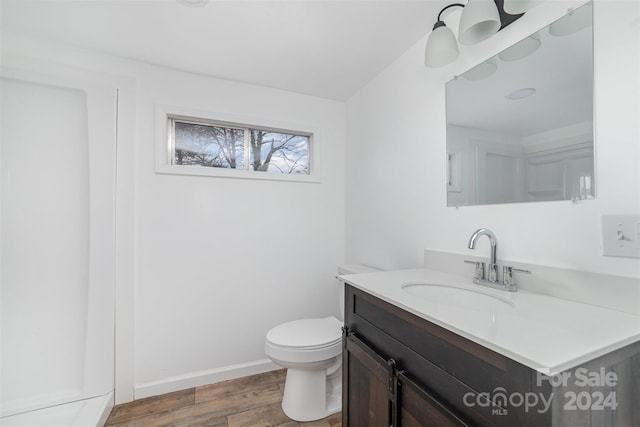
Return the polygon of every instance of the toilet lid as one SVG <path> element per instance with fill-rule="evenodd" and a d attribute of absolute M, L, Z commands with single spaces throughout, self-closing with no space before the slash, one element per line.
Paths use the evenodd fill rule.
<path fill-rule="evenodd" d="M 267 333 L 266 338 L 269 342 L 280 347 L 295 348 L 315 349 L 334 345 L 340 341 L 342 337 L 342 322 L 333 317 L 318 319 L 305 319 L 288 322 L 280 325 L 273 328 Z"/>

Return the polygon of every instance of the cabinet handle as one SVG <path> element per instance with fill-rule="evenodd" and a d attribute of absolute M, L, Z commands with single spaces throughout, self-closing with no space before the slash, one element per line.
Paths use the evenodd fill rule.
<path fill-rule="evenodd" d="M 387 360 L 388 378 L 388 386 L 389 398 L 393 403 L 396 399 L 395 394 L 395 390 L 394 383 L 396 368 L 396 364 L 395 360 L 391 358 Z"/>

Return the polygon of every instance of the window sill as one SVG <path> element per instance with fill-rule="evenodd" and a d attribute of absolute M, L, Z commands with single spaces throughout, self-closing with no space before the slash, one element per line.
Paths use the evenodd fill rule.
<path fill-rule="evenodd" d="M 181 175 L 209 177 L 260 180 L 316 183 L 320 183 L 320 177 L 316 175 L 290 174 L 280 174 L 265 172 L 259 172 L 247 170 L 242 170 L 219 168 L 213 168 L 197 166 L 171 165 L 162 165 L 157 167 L 155 172 L 159 174 Z"/>

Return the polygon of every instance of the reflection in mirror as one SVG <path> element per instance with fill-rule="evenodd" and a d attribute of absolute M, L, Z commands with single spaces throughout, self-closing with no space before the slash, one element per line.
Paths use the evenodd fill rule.
<path fill-rule="evenodd" d="M 592 4 L 587 3 L 545 28 L 519 42 L 446 84 L 447 114 L 447 206 L 456 206 L 499 203 L 586 199 L 595 197 L 593 134 L 593 69 Z"/>

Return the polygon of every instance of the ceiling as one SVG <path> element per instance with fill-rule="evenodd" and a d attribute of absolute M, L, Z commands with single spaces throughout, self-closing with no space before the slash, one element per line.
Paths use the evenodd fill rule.
<path fill-rule="evenodd" d="M 439 10 L 447 2 L 438 0 L 297 0 L 281 1 L 210 0 L 202 7 L 186 6 L 175 0 L 1 0 L 1 28 L 5 31 L 96 50 L 119 56 L 196 73 L 338 100 L 346 100 L 366 84 L 430 31 Z"/>

